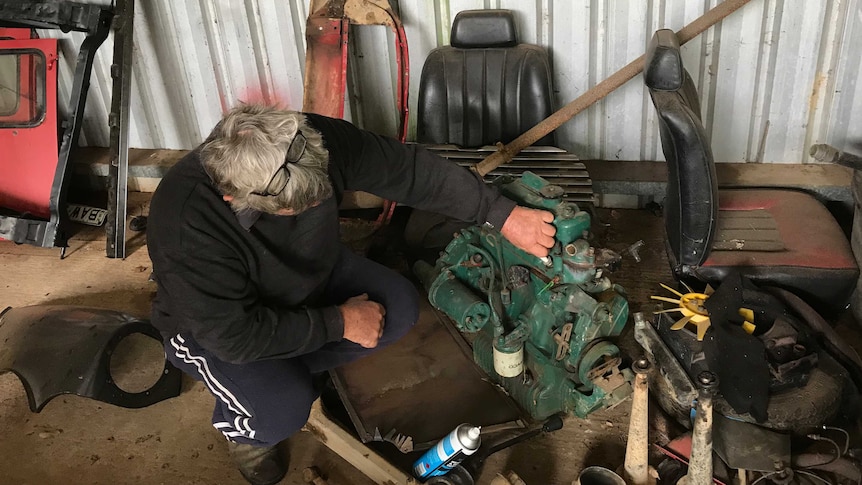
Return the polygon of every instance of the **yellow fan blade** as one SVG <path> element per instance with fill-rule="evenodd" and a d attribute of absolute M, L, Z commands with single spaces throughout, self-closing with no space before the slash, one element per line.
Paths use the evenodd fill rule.
<path fill-rule="evenodd" d="M 756 329 L 755 325 L 748 321 L 744 321 L 746 322 L 743 322 L 742 327 L 744 331 L 751 335 L 755 330 Z"/>
<path fill-rule="evenodd" d="M 711 323 L 709 319 L 697 323 L 697 337 L 698 341 L 702 341 L 708 328 L 709 328 Z"/>
<path fill-rule="evenodd" d="M 655 314 L 659 314 L 675 312 L 683 312 L 683 309 L 681 308 L 670 308 L 672 309 L 668 309 L 659 311 L 654 311 L 653 313 Z"/>
<path fill-rule="evenodd" d="M 651 296 L 650 298 L 654 300 L 665 301 L 665 302 L 674 303 L 678 305 L 681 304 L 681 301 L 677 299 L 667 298 L 669 297 L 655 296 Z"/>
<path fill-rule="evenodd" d="M 682 298 L 683 294 L 675 290 L 667 285 L 660 283 L 660 286 L 669 291 Z"/>
<path fill-rule="evenodd" d="M 684 317 L 676 322 L 669 328 L 672 330 L 679 330 L 685 327 L 688 322 L 692 319 L 694 315 L 691 315 Z"/>
<path fill-rule="evenodd" d="M 746 308 L 739 308 L 738 310 L 738 314 L 743 317 L 746 321 L 751 322 L 755 321 L 754 320 L 754 314 L 753 310 Z"/>

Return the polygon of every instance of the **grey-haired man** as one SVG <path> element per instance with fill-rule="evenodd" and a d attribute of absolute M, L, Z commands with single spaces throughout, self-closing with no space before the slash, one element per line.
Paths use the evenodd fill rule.
<path fill-rule="evenodd" d="M 148 229 L 148 247 L 158 288 L 151 321 L 162 333 L 168 358 L 185 372 L 204 383 L 216 398 L 212 424 L 229 440 L 229 450 L 244 477 L 252 484 L 277 484 L 286 472 L 275 445 L 302 428 L 317 394 L 311 376 L 356 359 L 397 340 L 409 330 L 418 317 L 418 294 L 410 282 L 394 271 L 350 252 L 339 243 L 338 205 L 345 190 L 361 190 L 417 208 L 438 212 L 459 219 L 498 228 L 512 243 L 537 256 L 545 256 L 555 240 L 551 213 L 516 206 L 473 174 L 423 149 L 362 130 L 345 121 L 258 105 L 243 105 L 227 114 L 203 144 L 184 157 L 166 174 L 151 200 Z"/>

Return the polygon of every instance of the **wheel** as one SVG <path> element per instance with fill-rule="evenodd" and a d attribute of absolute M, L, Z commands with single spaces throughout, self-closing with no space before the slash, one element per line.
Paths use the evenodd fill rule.
<path fill-rule="evenodd" d="M 840 406 L 845 383 L 843 369 L 828 356 L 821 352 L 818 367 L 812 370 L 805 386 L 784 391 L 770 396 L 767 410 L 768 420 L 763 423 L 756 422 L 750 415 L 736 413 L 730 405 L 720 396 L 716 396 L 713 401 L 715 412 L 727 417 L 759 425 L 770 429 L 803 433 L 820 426 L 836 413 Z M 650 385 L 650 394 L 654 396 L 665 411 L 684 426 L 690 427 L 690 418 L 691 408 L 690 403 L 684 403 L 677 400 L 668 380 L 657 372 L 652 374 Z"/>

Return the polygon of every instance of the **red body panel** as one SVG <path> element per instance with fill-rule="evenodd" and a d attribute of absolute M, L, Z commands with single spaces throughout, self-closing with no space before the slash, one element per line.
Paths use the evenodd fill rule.
<path fill-rule="evenodd" d="M 17 110 L 0 117 L 0 163 L 0 207 L 45 218 L 49 217 L 49 201 L 58 161 L 57 116 L 57 39 L 28 39 L 24 40 L 0 40 L 0 54 L 9 52 L 26 53 L 19 58 L 19 96 Z M 37 77 L 44 68 L 44 112 L 37 107 L 38 90 Z M 7 124 L 31 125 L 27 126 L 8 127 Z"/>
<path fill-rule="evenodd" d="M 25 40 L 31 38 L 31 30 L 27 28 L 4 28 L 0 27 L 0 39 L 12 39 Z"/>

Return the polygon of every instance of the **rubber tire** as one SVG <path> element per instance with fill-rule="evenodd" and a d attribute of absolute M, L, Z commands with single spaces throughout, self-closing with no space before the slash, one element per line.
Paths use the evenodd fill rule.
<path fill-rule="evenodd" d="M 775 394 L 770 397 L 767 410 L 768 418 L 765 423 L 758 423 L 748 414 L 738 414 L 720 395 L 714 399 L 714 411 L 727 417 L 755 424 L 767 428 L 780 431 L 790 431 L 804 434 L 828 421 L 839 410 L 845 385 L 844 370 L 829 357 L 821 352 L 819 366 L 812 371 L 807 384 L 801 388 L 792 389 Z M 675 399 L 669 383 L 658 371 L 651 374 L 650 393 L 655 396 L 662 409 L 684 426 L 691 428 L 690 416 L 691 410 L 688 404 Z"/>

